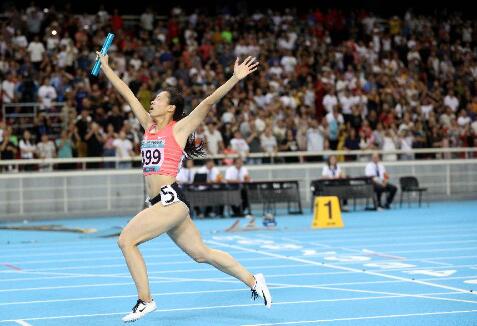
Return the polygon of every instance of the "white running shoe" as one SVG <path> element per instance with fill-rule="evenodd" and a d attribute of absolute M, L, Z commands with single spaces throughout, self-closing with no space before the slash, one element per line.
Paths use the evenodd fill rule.
<path fill-rule="evenodd" d="M 128 314 L 122 318 L 123 322 L 133 322 L 143 317 L 147 314 L 157 309 L 156 303 L 152 299 L 151 302 L 145 302 L 142 300 L 138 299 L 136 304 L 133 308 L 131 313 Z"/>
<path fill-rule="evenodd" d="M 253 288 L 251 289 L 252 293 L 252 299 L 255 300 L 260 296 L 264 301 L 264 303 L 267 308 L 271 308 L 272 302 L 272 298 L 269 290 L 266 284 L 265 278 L 264 278 L 263 274 L 259 273 L 259 274 L 254 275 L 256 282 Z"/>

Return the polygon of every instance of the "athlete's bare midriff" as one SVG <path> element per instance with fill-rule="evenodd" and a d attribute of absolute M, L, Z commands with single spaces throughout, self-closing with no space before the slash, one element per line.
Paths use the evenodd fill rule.
<path fill-rule="evenodd" d="M 172 176 L 161 175 L 157 174 L 151 174 L 153 175 L 149 175 L 145 176 L 146 190 L 149 197 L 149 198 L 153 198 L 159 194 L 160 192 L 160 188 L 166 185 L 170 185 L 176 182 L 176 178 Z"/>

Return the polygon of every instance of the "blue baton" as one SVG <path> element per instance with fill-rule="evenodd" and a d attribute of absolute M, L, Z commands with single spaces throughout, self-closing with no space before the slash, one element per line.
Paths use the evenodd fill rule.
<path fill-rule="evenodd" d="M 109 32 L 103 44 L 101 51 L 100 51 L 102 55 L 106 55 L 107 52 L 112 43 L 114 38 L 114 34 Z M 98 76 L 100 70 L 101 64 L 99 58 L 98 58 L 95 63 L 91 71 L 91 74 L 95 76 Z"/>

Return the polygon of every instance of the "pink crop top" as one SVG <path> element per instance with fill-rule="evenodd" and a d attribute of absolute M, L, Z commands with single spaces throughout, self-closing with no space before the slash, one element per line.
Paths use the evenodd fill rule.
<path fill-rule="evenodd" d="M 143 165 L 143 173 L 145 176 L 155 174 L 171 176 L 176 177 L 182 163 L 183 154 L 183 150 L 177 142 L 173 134 L 173 127 L 176 122 L 172 120 L 167 126 L 155 133 L 151 133 L 151 130 L 155 128 L 155 124 L 146 130 L 141 145 L 141 153 Z"/>

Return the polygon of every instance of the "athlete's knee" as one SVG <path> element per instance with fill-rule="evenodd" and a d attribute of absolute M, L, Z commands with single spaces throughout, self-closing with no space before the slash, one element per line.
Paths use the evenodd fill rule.
<path fill-rule="evenodd" d="M 196 251 L 191 254 L 191 257 L 195 262 L 200 263 L 209 263 L 210 261 L 210 249 L 205 247 L 201 249 Z"/>
<path fill-rule="evenodd" d="M 123 233 L 121 233 L 118 239 L 117 243 L 120 249 L 126 249 L 135 246 L 136 244 L 132 239 L 125 234 Z"/>

